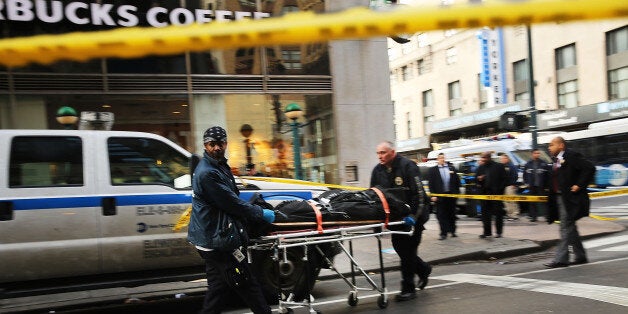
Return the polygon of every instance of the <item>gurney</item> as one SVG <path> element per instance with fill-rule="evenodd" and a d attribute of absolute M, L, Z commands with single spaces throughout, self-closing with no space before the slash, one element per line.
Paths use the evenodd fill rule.
<path fill-rule="evenodd" d="M 381 237 L 393 234 L 411 235 L 413 230 L 400 220 L 408 214 L 409 210 L 406 204 L 377 189 L 372 189 L 366 192 L 331 191 L 315 200 L 301 201 L 289 201 L 285 207 L 281 204 L 274 208 L 277 217 L 285 217 L 272 224 L 272 231 L 264 230 L 265 235 L 254 237 L 248 249 L 247 254 L 250 263 L 256 264 L 254 257 L 257 251 L 271 252 L 272 261 L 276 263 L 273 276 L 278 280 L 277 286 L 282 287 L 281 279 L 283 274 L 293 271 L 294 266 L 288 257 L 290 250 L 300 250 L 304 268 L 314 267 L 320 259 L 349 286 L 348 304 L 354 306 L 358 304 L 359 291 L 377 291 L 380 295 L 377 301 L 378 308 L 387 308 L 388 299 L 383 261 Z M 291 291 L 286 293 L 280 288 L 276 289 L 280 313 L 289 313 L 294 306 L 306 306 L 311 313 L 319 313 L 314 308 L 315 304 L 311 293 L 317 273 L 305 268 L 305 291 Z M 360 265 L 353 253 L 353 239 L 375 238 L 377 242 L 377 249 L 379 260 L 380 283 L 378 284 Z M 335 253 L 344 253 L 350 263 L 350 273 L 348 277 L 336 268 L 333 259 Z M 348 208 L 338 211 L 333 208 L 340 205 L 352 204 L 363 209 Z M 366 280 L 368 287 L 357 286 L 356 277 L 360 275 Z M 373 211 L 364 213 L 364 204 L 373 206 Z M 338 252 L 330 251 L 330 246 L 337 248 Z"/>
<path fill-rule="evenodd" d="M 309 262 L 312 254 L 316 254 L 328 264 L 330 269 L 338 275 L 349 287 L 348 304 L 355 307 L 358 303 L 359 291 L 377 291 L 380 295 L 377 301 L 378 308 L 386 308 L 388 304 L 388 291 L 386 287 L 381 238 L 386 235 L 397 234 L 411 235 L 413 231 L 411 227 L 403 228 L 403 220 L 394 222 L 381 222 L 352 226 L 344 225 L 327 228 L 299 232 L 291 231 L 283 231 L 275 232 L 271 235 L 259 237 L 253 240 L 247 251 L 250 263 L 254 263 L 253 252 L 257 250 L 268 250 L 272 252 L 272 260 L 277 263 L 275 276 L 278 280 L 282 278 L 281 272 L 292 266 L 287 257 L 287 253 L 290 248 L 297 248 L 303 251 L 303 265 L 310 268 L 313 264 Z M 353 253 L 353 239 L 375 238 L 377 242 L 377 249 L 379 261 L 380 284 L 378 285 L 372 277 L 360 265 Z M 304 291 L 305 298 L 299 299 L 295 291 L 286 296 L 281 289 L 277 289 L 277 296 L 280 313 L 287 313 L 291 311 L 290 306 L 303 306 L 308 308 L 310 313 L 321 313 L 314 309 L 315 303 L 309 291 Z M 350 261 L 350 274 L 349 278 L 339 271 L 335 266 L 332 256 L 328 256 L 320 246 L 327 244 L 337 245 Z M 370 287 L 359 287 L 356 283 L 356 274 L 361 276 L 366 280 Z M 308 290 L 313 286 L 315 278 L 306 277 Z M 281 288 L 281 281 L 277 284 Z M 306 270 L 306 274 L 311 273 Z"/>

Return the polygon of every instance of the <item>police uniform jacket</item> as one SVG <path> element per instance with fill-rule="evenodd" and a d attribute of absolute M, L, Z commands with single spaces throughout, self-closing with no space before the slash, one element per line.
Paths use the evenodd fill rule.
<path fill-rule="evenodd" d="M 417 226 L 421 227 L 429 218 L 429 211 L 426 207 L 427 202 L 426 195 L 421 182 L 418 166 L 412 161 L 397 154 L 393 160 L 390 169 L 380 163 L 372 170 L 370 186 L 385 189 L 410 206 L 411 213 L 416 217 Z"/>

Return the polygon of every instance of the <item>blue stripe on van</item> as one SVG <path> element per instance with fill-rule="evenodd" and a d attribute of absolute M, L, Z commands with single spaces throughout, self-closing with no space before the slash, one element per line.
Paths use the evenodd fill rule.
<path fill-rule="evenodd" d="M 117 206 L 149 205 L 160 204 L 182 204 L 191 203 L 191 194 L 148 194 L 144 195 L 100 196 L 72 197 L 58 197 L 31 199 L 21 199 L 7 200 L 13 202 L 13 210 L 32 210 L 62 208 L 97 207 L 101 206 L 101 200 L 105 197 L 115 197 Z M 279 201 L 288 200 L 304 200 L 312 198 L 312 193 L 309 191 L 275 191 L 271 192 L 249 191 L 241 191 L 240 197 L 247 202 L 255 192 L 261 193 L 265 200 L 275 200 Z"/>

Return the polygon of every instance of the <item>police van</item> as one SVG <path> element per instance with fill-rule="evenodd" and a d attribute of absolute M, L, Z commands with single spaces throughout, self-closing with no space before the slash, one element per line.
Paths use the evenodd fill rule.
<path fill-rule="evenodd" d="M 117 131 L 56 130 L 0 130 L 0 289 L 4 283 L 44 279 L 182 267 L 202 264 L 202 260 L 186 239 L 186 229 L 176 233 L 172 230 L 176 221 L 191 204 L 190 165 L 194 155 L 164 137 L 148 133 Z M 239 180 L 242 187 L 241 198 L 247 200 L 258 191 L 269 203 L 292 199 L 311 199 L 328 188 L 308 185 Z"/>

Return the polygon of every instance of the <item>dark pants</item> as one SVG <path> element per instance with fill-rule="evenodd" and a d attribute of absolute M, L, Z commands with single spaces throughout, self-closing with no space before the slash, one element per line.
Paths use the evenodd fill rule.
<path fill-rule="evenodd" d="M 496 231 L 497 235 L 502 235 L 503 231 L 503 219 L 505 212 L 503 208 L 503 201 L 482 201 L 482 215 L 483 231 L 483 235 L 490 236 L 492 235 L 492 230 L 491 226 L 492 220 L 492 216 L 495 216 L 495 223 Z"/>
<path fill-rule="evenodd" d="M 415 288 L 414 278 L 415 274 L 421 277 L 425 277 L 429 275 L 429 265 L 418 256 L 418 247 L 421 241 L 423 231 L 421 227 L 417 226 L 414 233 L 410 236 L 397 234 L 393 234 L 391 238 L 394 249 L 400 258 L 402 279 L 401 293 L 415 292 Z"/>
<path fill-rule="evenodd" d="M 209 251 L 198 251 L 200 256 L 204 259 L 206 264 L 207 286 L 207 291 L 204 300 L 203 309 L 198 313 L 220 313 L 225 303 L 225 298 L 234 293 L 238 295 L 249 307 L 255 313 L 272 313 L 264 297 L 260 286 L 256 279 L 251 272 L 246 260 L 238 263 L 231 253 Z"/>
<path fill-rule="evenodd" d="M 529 216 L 532 220 L 536 220 L 538 217 L 540 211 L 542 216 L 543 214 L 544 202 L 533 202 L 535 203 L 530 203 L 528 206 L 529 212 Z M 540 196 L 545 195 L 544 189 L 540 187 L 535 187 L 531 186 L 530 189 L 530 195 Z"/>
<path fill-rule="evenodd" d="M 456 198 L 439 197 L 436 202 L 437 209 L 436 214 L 440 227 L 440 235 L 445 236 L 449 233 L 454 234 L 456 231 L 456 222 L 457 218 L 455 213 L 456 209 Z"/>

